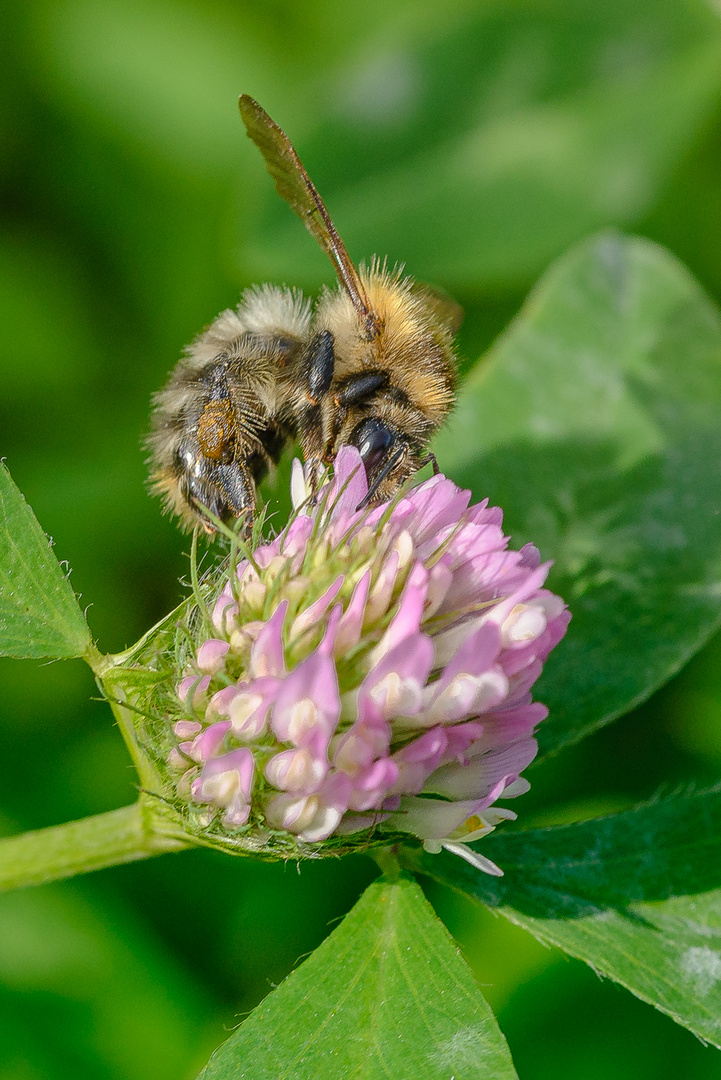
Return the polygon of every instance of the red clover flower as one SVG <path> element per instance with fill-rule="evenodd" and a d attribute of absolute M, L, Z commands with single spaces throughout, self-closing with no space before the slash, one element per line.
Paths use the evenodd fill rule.
<path fill-rule="evenodd" d="M 345 446 L 338 455 L 333 479 L 312 500 L 299 462 L 295 462 L 291 490 L 296 513 L 282 533 L 233 565 L 209 612 L 209 627 L 185 662 L 185 673 L 174 691 L 173 746 L 166 762 L 189 823 L 252 849 L 307 855 L 359 847 L 388 835 L 412 834 L 431 852 L 446 847 L 492 875 L 502 871 L 468 845 L 516 814 L 496 802 L 523 794 L 530 786 L 520 775 L 538 751 L 532 732 L 548 711 L 529 694 L 551 649 L 563 637 L 570 617 L 561 598 L 542 588 L 549 568 L 533 545 L 510 551 L 501 527 L 502 513 L 485 502 L 469 507 L 470 495 L 440 474 L 382 506 L 361 509 L 368 485 L 359 453 Z"/>

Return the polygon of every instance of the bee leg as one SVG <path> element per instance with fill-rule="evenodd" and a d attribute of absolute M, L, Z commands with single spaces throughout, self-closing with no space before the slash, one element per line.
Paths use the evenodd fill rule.
<path fill-rule="evenodd" d="M 307 397 L 311 405 L 317 405 L 330 388 L 334 371 L 335 356 L 333 335 L 330 331 L 324 330 L 315 335 L 311 340 L 301 363 L 301 369 L 307 380 Z"/>
<path fill-rule="evenodd" d="M 303 454 L 308 467 L 310 484 L 313 491 L 317 490 L 320 482 L 321 467 L 324 456 L 322 402 L 329 390 L 332 382 L 335 361 L 334 340 L 331 331 L 325 330 L 315 335 L 311 340 L 301 361 L 300 369 L 302 381 L 305 385 L 305 395 L 298 411 L 298 418 Z"/>
<path fill-rule="evenodd" d="M 250 472 L 237 460 L 230 463 L 218 465 L 216 469 L 217 481 L 222 488 L 226 498 L 226 503 L 230 516 L 234 518 L 244 517 L 243 534 L 249 536 L 252 531 L 255 513 L 255 485 Z"/>
<path fill-rule="evenodd" d="M 323 448 L 322 459 L 325 464 L 331 464 L 335 458 L 334 449 L 338 435 L 344 424 L 348 411 L 345 407 L 339 406 L 336 401 L 336 407 L 332 417 L 331 428 Z"/>
<path fill-rule="evenodd" d="M 335 404 L 341 407 L 348 407 L 362 402 L 378 390 L 387 385 L 388 381 L 388 373 L 383 371 L 370 371 L 352 377 L 338 390 L 334 397 Z"/>
<path fill-rule="evenodd" d="M 418 470 L 422 469 L 426 465 L 430 463 L 432 466 L 434 476 L 439 475 L 441 471 L 434 453 L 430 451 L 428 451 L 423 459 L 418 463 Z"/>
<path fill-rule="evenodd" d="M 198 507 L 206 531 L 215 531 L 215 525 L 211 518 L 203 514 L 203 508 L 222 522 L 244 516 L 244 532 L 249 532 L 252 527 L 255 504 L 255 485 L 246 464 L 241 462 L 239 452 L 239 439 L 235 416 L 228 393 L 225 367 L 219 364 L 211 373 L 211 397 L 198 420 L 197 434 L 198 455 L 188 479 L 189 501 Z"/>
<path fill-rule="evenodd" d="M 338 435 L 344 423 L 349 408 L 362 402 L 386 385 L 388 381 L 388 373 L 379 371 L 371 371 L 354 376 L 339 388 L 334 396 L 335 409 L 331 431 L 328 438 L 324 452 L 324 460 L 329 461 L 333 459 L 333 451 Z"/>
<path fill-rule="evenodd" d="M 183 493 L 187 503 L 197 511 L 206 532 L 213 534 L 218 530 L 213 518 L 226 522 L 242 516 L 244 520 L 243 532 L 248 535 L 252 529 L 255 509 L 255 487 L 251 476 L 239 461 L 219 462 L 198 456 L 192 472 L 186 476 L 183 485 Z"/>

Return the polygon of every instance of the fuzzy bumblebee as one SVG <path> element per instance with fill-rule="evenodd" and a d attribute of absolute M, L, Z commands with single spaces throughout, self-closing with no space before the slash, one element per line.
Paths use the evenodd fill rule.
<path fill-rule="evenodd" d="M 389 499 L 424 463 L 435 461 L 427 445 L 453 405 L 456 374 L 453 335 L 460 322 L 461 309 L 450 299 L 374 259 L 369 269 L 354 266 L 326 208 L 286 135 L 254 100 L 245 94 L 240 100 L 241 115 L 250 138 L 259 146 L 277 189 L 332 260 L 339 280 L 337 289 L 323 292 L 314 310 L 298 291 L 267 285 L 246 291 L 236 309 L 223 311 L 193 343 L 156 398 L 150 437 L 151 481 L 169 509 L 188 528 L 199 522 L 211 534 L 218 522 L 244 517 L 246 530 L 251 531 L 256 507 L 256 486 L 291 441 L 300 442 L 313 488 L 317 488 L 323 466 L 333 463 L 342 444 L 358 448 L 369 480 L 366 505 Z"/>

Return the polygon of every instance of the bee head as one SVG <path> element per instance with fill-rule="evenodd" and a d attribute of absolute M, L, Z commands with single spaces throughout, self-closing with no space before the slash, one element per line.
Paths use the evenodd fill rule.
<path fill-rule="evenodd" d="M 402 483 L 420 467 L 418 455 L 405 435 L 396 427 L 377 416 L 369 416 L 360 421 L 353 429 L 348 439 L 349 444 L 355 446 L 359 451 L 365 467 L 368 481 L 368 492 L 361 506 L 386 500 L 394 494 Z"/>

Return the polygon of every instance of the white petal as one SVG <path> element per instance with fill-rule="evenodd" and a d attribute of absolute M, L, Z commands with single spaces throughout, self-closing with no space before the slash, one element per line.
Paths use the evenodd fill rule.
<path fill-rule="evenodd" d="M 446 842 L 441 846 L 450 852 L 459 856 L 483 872 L 496 877 L 504 876 L 503 870 L 484 856 L 460 843 L 456 843 Z"/>
<path fill-rule="evenodd" d="M 327 838 L 335 829 L 339 823 L 343 813 L 335 807 L 320 807 L 309 826 L 304 829 L 298 834 L 300 839 L 310 843 L 318 842 Z"/>
<path fill-rule="evenodd" d="M 303 698 L 292 706 L 288 723 L 288 736 L 290 740 L 298 744 L 317 727 L 319 720 L 319 713 L 314 701 L 309 698 Z"/>
<path fill-rule="evenodd" d="M 503 799 L 507 798 L 516 797 L 524 794 L 530 790 L 530 783 L 523 777 L 519 777 L 518 779 L 506 787 L 503 792 Z"/>
<path fill-rule="evenodd" d="M 289 795 L 280 795 L 270 800 L 266 807 L 266 817 L 270 825 L 295 833 L 299 832 L 313 821 L 318 807 L 318 796 L 311 796 L 297 797 Z"/>
<path fill-rule="evenodd" d="M 203 780 L 201 789 L 204 801 L 212 802 L 221 806 L 229 806 L 236 798 L 240 792 L 240 776 L 237 769 L 232 769 L 207 778 Z"/>
<path fill-rule="evenodd" d="M 370 697 L 383 712 L 386 717 L 397 715 L 413 715 L 419 708 L 421 701 L 421 688 L 417 681 L 412 679 L 402 679 L 397 672 L 391 671 L 370 690 Z"/>
<path fill-rule="evenodd" d="M 290 489 L 291 502 L 294 510 L 298 510 L 306 501 L 311 496 L 310 486 L 307 481 L 302 463 L 299 459 L 294 458 L 292 463 Z"/>
<path fill-rule="evenodd" d="M 545 612 L 542 606 L 538 604 L 521 604 L 516 605 L 501 625 L 501 636 L 502 644 L 506 647 L 525 643 L 534 640 L 540 636 L 546 628 L 547 620 Z"/>
<path fill-rule="evenodd" d="M 228 714 L 232 727 L 233 732 L 237 735 L 249 738 L 253 738 L 262 733 L 265 726 L 265 716 L 261 714 L 253 719 L 252 723 L 248 723 L 262 704 L 264 699 L 258 694 L 241 692 L 233 698 L 228 707 Z"/>

